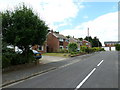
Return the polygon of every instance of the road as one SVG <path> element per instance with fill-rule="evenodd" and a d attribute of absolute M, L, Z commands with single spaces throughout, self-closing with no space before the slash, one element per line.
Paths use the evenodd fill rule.
<path fill-rule="evenodd" d="M 11 85 L 8 87 L 6 88 L 73 88 L 76 90 L 79 88 L 118 88 L 118 52 L 114 51 L 107 51 L 105 52 L 101 52 L 97 53 L 85 58 L 81 59 L 81 57 L 74 58 L 71 63 L 66 63 L 68 64 L 63 65 L 56 69 L 40 75 L 33 78 L 27 79 L 29 80 L 22 81 L 18 83 Z"/>

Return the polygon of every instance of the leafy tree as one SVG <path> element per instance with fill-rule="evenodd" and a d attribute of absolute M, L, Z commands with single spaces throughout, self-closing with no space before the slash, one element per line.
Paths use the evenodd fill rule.
<path fill-rule="evenodd" d="M 37 14 L 34 14 L 33 10 L 31 8 L 27 8 L 24 4 L 21 6 L 20 6 L 13 11 L 6 10 L 5 12 L 2 12 L 2 27 L 3 41 L 7 42 L 9 45 L 13 45 L 18 47 L 23 50 L 23 56 L 24 54 L 27 58 L 28 57 L 29 49 L 29 45 L 33 45 L 37 44 L 42 45 L 46 39 L 46 36 L 48 32 L 48 27 L 43 20 L 41 20 Z"/>
<path fill-rule="evenodd" d="M 93 40 L 91 36 L 88 37 L 87 35 L 85 38 L 85 40 L 89 41 L 92 45 L 92 47 L 101 47 L 102 45 L 98 38 L 96 37 L 93 38 Z"/>
<path fill-rule="evenodd" d="M 91 42 L 93 41 L 91 40 L 93 40 L 91 36 L 87 37 L 89 36 L 87 36 L 83 39 L 88 41 Z"/>
<path fill-rule="evenodd" d="M 120 44 L 116 44 L 115 47 L 117 51 L 120 51 Z"/>
<path fill-rule="evenodd" d="M 82 38 L 77 38 L 81 41 L 84 39 Z"/>
<path fill-rule="evenodd" d="M 96 37 L 94 37 L 93 41 L 92 39 L 93 45 L 91 46 L 96 47 L 101 47 L 102 45 L 98 38 Z"/>
<path fill-rule="evenodd" d="M 78 47 L 76 43 L 70 43 L 69 42 L 68 47 L 69 52 L 77 52 Z"/>
<path fill-rule="evenodd" d="M 69 35 L 65 37 L 67 37 L 69 40 L 70 36 Z"/>

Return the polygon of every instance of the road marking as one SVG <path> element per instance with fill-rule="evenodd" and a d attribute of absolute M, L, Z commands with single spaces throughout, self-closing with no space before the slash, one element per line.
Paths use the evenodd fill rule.
<path fill-rule="evenodd" d="M 95 67 L 85 78 L 75 89 L 76 90 L 78 90 L 85 82 L 93 73 L 96 69 Z"/>
<path fill-rule="evenodd" d="M 104 60 L 103 60 L 96 66 L 100 66 L 102 64 Z"/>

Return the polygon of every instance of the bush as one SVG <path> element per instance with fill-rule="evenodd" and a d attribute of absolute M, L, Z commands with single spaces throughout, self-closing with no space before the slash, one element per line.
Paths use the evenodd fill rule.
<path fill-rule="evenodd" d="M 80 50 L 82 51 L 80 52 L 84 52 L 91 53 L 101 51 L 105 51 L 104 48 L 96 47 L 90 48 L 85 46 L 81 46 Z"/>
<path fill-rule="evenodd" d="M 35 59 L 32 54 L 34 53 L 30 52 L 28 53 L 28 57 L 27 58 L 22 54 L 21 54 L 14 52 L 14 50 L 8 48 L 4 48 L 2 51 L 3 51 L 2 54 L 2 68 L 6 68 L 10 66 L 22 64 L 33 62 Z"/>
<path fill-rule="evenodd" d="M 86 52 L 87 47 L 85 46 L 81 46 L 80 49 L 80 51 L 85 52 Z"/>
<path fill-rule="evenodd" d="M 11 65 L 10 62 L 9 58 L 7 58 L 4 54 L 2 57 L 2 68 L 5 68 L 10 66 Z"/>
<path fill-rule="evenodd" d="M 120 44 L 116 44 L 115 47 L 117 51 L 120 51 Z"/>
<path fill-rule="evenodd" d="M 77 52 L 78 47 L 76 43 L 69 43 L 68 48 L 69 52 Z"/>
<path fill-rule="evenodd" d="M 68 53 L 68 50 L 66 49 L 59 49 L 58 52 L 61 53 Z"/>

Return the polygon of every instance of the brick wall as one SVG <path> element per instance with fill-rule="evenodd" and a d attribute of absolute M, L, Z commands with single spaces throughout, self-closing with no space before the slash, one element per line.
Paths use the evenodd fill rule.
<path fill-rule="evenodd" d="M 65 48 L 66 50 L 66 45 L 67 47 L 69 43 L 64 40 L 63 44 L 63 48 Z"/>
<path fill-rule="evenodd" d="M 57 52 L 59 48 L 59 40 L 51 33 L 49 33 L 47 37 L 47 51 L 50 52 Z"/>
<path fill-rule="evenodd" d="M 114 47 L 114 44 L 105 44 L 105 47 Z"/>

